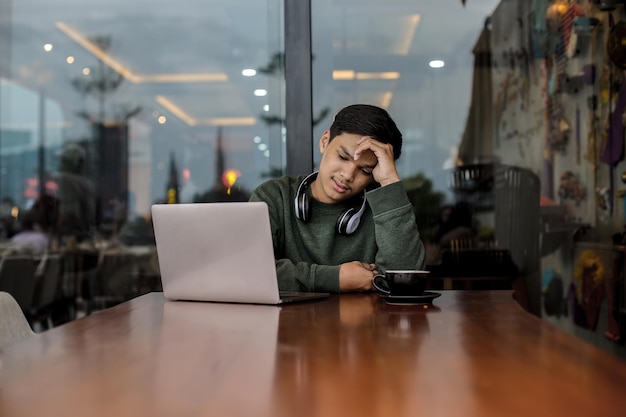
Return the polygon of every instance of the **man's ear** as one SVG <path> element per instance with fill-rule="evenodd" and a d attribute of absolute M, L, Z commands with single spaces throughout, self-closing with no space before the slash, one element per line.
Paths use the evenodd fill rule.
<path fill-rule="evenodd" d="M 320 136 L 319 145 L 319 150 L 321 154 L 323 154 L 330 141 L 330 130 L 325 130 L 321 137 Z"/>

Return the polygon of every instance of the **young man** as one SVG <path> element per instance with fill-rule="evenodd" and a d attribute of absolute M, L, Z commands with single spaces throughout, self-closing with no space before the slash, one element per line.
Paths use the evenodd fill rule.
<path fill-rule="evenodd" d="M 307 176 L 283 177 L 267 181 L 253 191 L 250 201 L 265 201 L 269 207 L 279 285 L 280 290 L 293 291 L 347 292 L 370 290 L 373 276 L 388 269 L 420 269 L 424 266 L 425 251 L 418 232 L 412 207 L 397 173 L 395 161 L 401 154 L 402 136 L 395 123 L 384 109 L 369 105 L 358 104 L 345 107 L 336 115 L 330 128 L 324 132 L 319 141 L 321 156 L 319 171 Z"/>

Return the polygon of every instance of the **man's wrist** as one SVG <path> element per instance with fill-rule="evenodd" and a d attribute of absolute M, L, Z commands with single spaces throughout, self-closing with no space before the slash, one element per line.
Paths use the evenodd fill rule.
<path fill-rule="evenodd" d="M 379 183 L 381 187 L 382 187 L 398 182 L 400 182 L 400 178 L 398 177 L 393 177 L 380 181 Z"/>

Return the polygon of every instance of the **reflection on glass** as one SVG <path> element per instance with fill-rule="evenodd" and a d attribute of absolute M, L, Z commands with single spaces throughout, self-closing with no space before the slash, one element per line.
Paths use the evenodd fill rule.
<path fill-rule="evenodd" d="M 196 0 L 185 0 L 175 5 L 155 8 L 144 0 L 130 4 L 107 1 L 76 7 L 72 1 L 62 0 L 53 5 L 41 0 L 28 0 L 1 6 L 4 35 L 0 47 L 0 75 L 0 196 L 19 210 L 28 210 L 43 192 L 59 198 L 61 205 L 83 205 L 60 193 L 57 173 L 62 172 L 62 151 L 70 146 L 83 148 L 85 162 L 82 175 L 93 184 L 93 192 L 82 196 L 95 211 L 87 234 L 113 238 L 128 220 L 149 215 L 150 205 L 156 202 L 185 202 L 246 200 L 248 192 L 268 177 L 283 171 L 284 76 L 279 58 L 283 56 L 281 0 L 254 1 L 240 0 L 226 4 L 204 4 L 199 8 Z"/>
<path fill-rule="evenodd" d="M 477 1 L 462 5 L 457 1 L 430 0 L 417 2 L 394 0 L 385 3 L 352 1 L 338 3 L 312 2 L 313 108 L 317 111 L 329 108 L 338 109 L 353 103 L 366 103 L 383 107 L 392 115 L 403 135 L 403 149 L 397 167 L 414 207 L 419 230 L 424 241 L 428 240 L 442 205 L 453 203 L 456 196 L 450 191 L 449 176 L 458 163 L 472 163 L 472 160 L 461 161 L 457 154 L 466 126 L 471 95 L 474 64 L 473 50 L 488 17 L 498 5 L 499 0 Z M 319 139 L 333 115 L 328 113 L 324 122 L 314 127 L 314 140 Z M 316 142 L 312 144 L 316 161 L 320 158 Z M 488 217 L 482 221 L 487 226 L 494 222 Z"/>

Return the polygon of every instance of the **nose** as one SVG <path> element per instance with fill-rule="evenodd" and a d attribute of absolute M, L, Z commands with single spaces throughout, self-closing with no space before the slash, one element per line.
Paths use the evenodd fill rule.
<path fill-rule="evenodd" d="M 349 183 L 353 181 L 355 177 L 356 173 L 359 168 L 356 164 L 352 164 L 343 168 L 342 174 L 343 180 L 347 183 Z"/>

